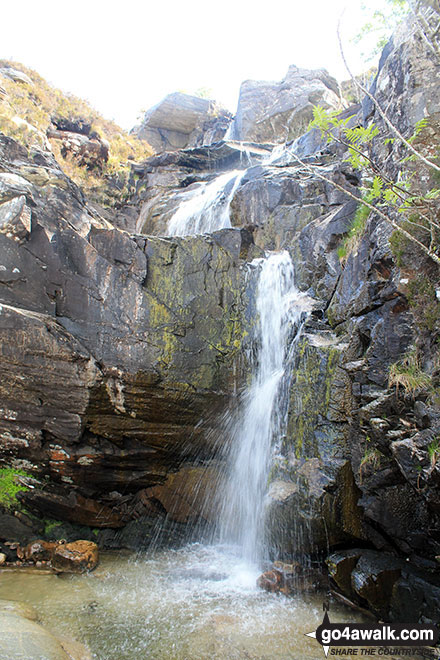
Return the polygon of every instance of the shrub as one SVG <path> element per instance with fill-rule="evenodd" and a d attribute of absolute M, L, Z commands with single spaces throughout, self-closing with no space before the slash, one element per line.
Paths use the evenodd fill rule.
<path fill-rule="evenodd" d="M 8 509 L 14 508 L 18 503 L 16 496 L 18 492 L 28 490 L 28 488 L 20 483 L 17 479 L 18 476 L 22 476 L 27 477 L 31 476 L 22 470 L 11 468 L 0 468 L 0 505 Z"/>

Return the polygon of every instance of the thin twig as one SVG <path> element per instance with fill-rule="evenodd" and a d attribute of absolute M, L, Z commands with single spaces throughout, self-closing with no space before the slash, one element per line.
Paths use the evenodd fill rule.
<path fill-rule="evenodd" d="M 440 266 L 440 257 L 436 254 L 420 241 L 403 228 L 394 220 L 380 209 L 363 199 L 361 199 L 328 177 L 319 172 L 318 168 L 310 165 L 306 163 L 293 152 L 290 153 L 296 161 L 310 173 L 333 186 L 355 201 L 366 206 L 372 211 L 377 214 L 383 219 L 391 224 L 392 227 L 401 233 L 412 242 L 418 245 L 421 250 L 435 262 Z"/>

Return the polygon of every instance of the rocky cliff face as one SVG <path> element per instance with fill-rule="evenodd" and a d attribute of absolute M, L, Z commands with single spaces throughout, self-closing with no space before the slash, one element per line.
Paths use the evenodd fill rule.
<path fill-rule="evenodd" d="M 26 497 L 26 505 L 52 516 L 83 523 L 94 506 L 93 501 L 114 491 L 133 494 L 165 481 L 170 470 L 177 470 L 182 463 L 208 460 L 215 452 L 215 438 L 208 432 L 239 377 L 248 304 L 243 263 L 248 258 L 249 242 L 240 230 L 227 230 L 205 237 L 173 240 L 126 234 L 92 212 L 79 189 L 62 173 L 54 159 L 41 153 L 32 156 L 4 135 L 0 140 L 1 158 L 1 304 L 0 323 L 2 340 L 1 427 L 3 461 L 24 468 L 58 483 L 62 490 L 34 489 Z M 93 527 L 110 526 L 109 521 L 92 515 L 88 521 Z M 110 521 L 120 525 L 122 513 L 109 513 Z M 62 498 L 69 495 L 71 503 L 64 504 Z"/>
<path fill-rule="evenodd" d="M 3 463 L 26 468 L 41 480 L 22 496 L 27 508 L 58 519 L 99 528 L 124 528 L 118 542 L 110 531 L 100 537 L 111 545 L 146 535 L 135 521 L 139 516 L 151 524 L 167 512 L 180 531 L 197 517 L 213 518 L 192 491 L 207 495 L 215 482 L 225 438 L 216 437 L 217 418 L 248 377 L 246 356 L 255 315 L 254 294 L 246 277 L 246 263 L 267 250 L 287 249 L 293 257 L 298 287 L 316 301 L 294 358 L 287 428 L 278 459 L 271 472 L 269 530 L 273 554 L 282 557 L 311 553 L 328 557 L 330 575 L 341 592 L 384 617 L 402 618 L 406 593 L 417 599 L 417 616 L 439 619 L 434 603 L 439 584 L 436 557 L 440 555 L 438 489 L 440 417 L 438 411 L 437 339 L 440 334 L 439 269 L 407 246 L 397 246 L 388 223 L 371 213 L 361 237 L 342 263 L 337 251 L 351 230 L 357 202 L 332 185 L 332 181 L 358 198 L 361 180 L 346 161 L 344 150 L 325 143 L 314 131 L 301 136 L 315 102 L 338 108 L 337 88 L 326 72 L 306 72 L 292 67 L 281 85 L 244 85 L 233 129 L 236 138 L 252 141 L 245 155 L 242 146 L 225 142 L 162 153 L 134 166 L 136 191 L 122 210 L 103 213 L 92 207 L 47 152 L 28 153 L 9 138 L 1 137 L 0 204 L 2 369 L 0 427 Z M 427 151 L 438 149 L 438 64 L 425 40 L 407 25 L 386 49 L 373 90 L 380 103 L 389 102 L 391 120 L 409 138 L 421 116 L 430 118 L 418 140 Z M 187 195 L 226 169 L 243 170 L 229 209 L 232 227 L 207 236 L 166 238 L 169 218 Z M 354 127 L 373 119 L 381 130 L 372 147 L 393 177 L 402 154 L 398 143 L 385 142 L 389 133 L 369 100 L 344 112 Z M 390 367 L 401 362 L 415 344 L 429 385 L 407 392 L 390 382 Z M 298 137 L 292 148 L 269 160 L 264 142 L 280 142 Z M 297 163 L 291 149 L 316 166 L 315 175 Z M 420 167 L 416 175 L 428 185 L 428 173 Z"/>

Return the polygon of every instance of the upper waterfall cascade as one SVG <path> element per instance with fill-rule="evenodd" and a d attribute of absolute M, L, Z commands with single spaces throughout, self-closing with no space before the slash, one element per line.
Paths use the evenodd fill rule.
<path fill-rule="evenodd" d="M 222 229 L 231 227 L 230 216 L 230 205 L 235 192 L 246 170 L 234 170 L 218 176 L 210 182 L 201 184 L 196 190 L 191 192 L 190 197 L 181 203 L 169 222 L 168 231 L 169 236 L 182 236 L 209 233 Z"/>

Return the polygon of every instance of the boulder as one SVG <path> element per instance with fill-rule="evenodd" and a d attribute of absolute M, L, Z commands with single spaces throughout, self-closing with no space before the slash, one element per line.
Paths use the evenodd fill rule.
<path fill-rule="evenodd" d="M 56 520 L 64 520 L 96 528 L 118 528 L 124 525 L 122 515 L 118 511 L 105 505 L 101 502 L 85 497 L 72 491 L 67 496 L 62 492 L 56 493 L 35 488 L 29 491 L 22 492 L 19 499 L 31 510 Z"/>
<path fill-rule="evenodd" d="M 65 651 L 58 639 L 40 625 L 33 621 L 18 615 L 14 612 L 0 611 L 0 636 L 1 640 L 0 657 L 1 660 L 40 660 L 43 658 L 46 660 L 70 660 L 72 656 Z"/>
<path fill-rule="evenodd" d="M 217 105 L 214 101 L 177 92 L 168 95 L 160 102 L 146 112 L 140 125 L 132 129 L 133 133 L 150 144 L 156 152 L 171 151 L 204 144 L 210 144 L 220 141 L 226 132 L 231 116 L 228 112 Z"/>
<path fill-rule="evenodd" d="M 283 80 L 279 82 L 249 81 L 242 82 L 236 115 L 231 128 L 232 139 L 262 142 L 283 143 L 296 138 L 305 132 L 312 117 L 313 105 L 319 105 L 330 110 L 343 110 L 337 82 L 324 69 L 316 70 L 300 69 L 292 64 Z"/>
<path fill-rule="evenodd" d="M 14 82 L 31 85 L 33 85 L 33 83 L 29 76 L 23 72 L 8 65 L 9 66 L 4 66 L 0 67 L 0 75 L 13 81 Z"/>
<path fill-rule="evenodd" d="M 23 196 L 31 198 L 34 190 L 32 184 L 26 179 L 18 174 L 5 172 L 0 172 L 0 203 L 2 204 L 13 199 L 14 198 Z"/>
<path fill-rule="evenodd" d="M 350 597 L 353 595 L 351 575 L 362 554 L 362 550 L 358 549 L 354 549 L 352 550 L 344 550 L 333 553 L 326 559 L 329 575 L 335 582 L 345 596 Z"/>
<path fill-rule="evenodd" d="M 257 579 L 257 586 L 262 589 L 269 592 L 274 593 L 280 592 L 283 587 L 283 576 L 280 570 L 273 569 L 265 572 Z"/>
<path fill-rule="evenodd" d="M 80 540 L 71 543 L 63 544 L 57 546 L 54 552 L 52 560 L 52 567 L 59 572 L 78 573 L 82 573 L 91 571 L 97 566 L 99 558 L 98 553 L 98 547 L 95 542 Z"/>
<path fill-rule="evenodd" d="M 46 134 L 49 139 L 61 141 L 61 153 L 64 158 L 69 156 L 75 159 L 79 165 L 87 167 L 89 170 L 96 169 L 102 170 L 108 159 L 109 153 L 109 146 L 107 142 L 102 139 L 96 134 L 92 137 L 81 133 L 49 129 Z"/>
<path fill-rule="evenodd" d="M 400 577 L 404 562 L 392 555 L 385 553 L 380 553 L 364 551 L 351 574 L 351 582 L 353 590 L 378 616 L 388 618 L 392 592 L 395 584 Z"/>
<path fill-rule="evenodd" d="M 31 561 L 35 563 L 38 561 L 49 561 L 52 559 L 54 551 L 58 544 L 57 543 L 49 542 L 40 539 L 32 542 L 23 548 L 21 552 L 17 553 L 19 557 L 24 559 L 26 561 Z"/>
<path fill-rule="evenodd" d="M 351 465 L 346 457 L 348 434 L 348 416 L 351 404 L 351 387 L 347 375 L 340 367 L 346 346 L 317 323 L 315 328 L 306 329 L 297 345 L 297 356 L 291 372 L 290 403 L 287 418 L 287 437 L 292 439 L 291 443 L 284 442 L 272 469 L 273 480 L 269 488 L 267 521 L 270 543 L 279 555 L 299 555 L 324 550 L 330 545 L 339 545 L 349 540 L 364 538 L 358 501 L 360 493 L 355 484 Z"/>
<path fill-rule="evenodd" d="M 379 617 L 389 620 L 392 607 L 397 608 L 396 596 L 398 587 L 403 590 L 402 576 L 407 574 L 407 565 L 404 560 L 389 553 L 362 549 L 352 549 L 332 553 L 326 560 L 330 576 L 344 595 L 353 600 L 365 605 Z M 418 617 L 411 620 L 418 621 Z M 412 612 L 415 617 L 416 612 Z"/>
<path fill-rule="evenodd" d="M 25 196 L 22 195 L 0 205 L 0 232 L 20 243 L 29 237 L 31 230 L 31 209 L 27 206 Z"/>
<path fill-rule="evenodd" d="M 178 472 L 170 474 L 164 483 L 144 490 L 137 495 L 142 497 L 143 501 L 148 500 L 154 508 L 159 503 L 170 519 L 180 523 L 194 522 L 201 519 L 214 522 L 218 514 L 218 508 L 215 501 L 218 484 L 220 483 L 220 473 L 213 467 L 188 467 L 181 468 Z"/>

